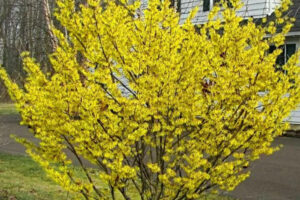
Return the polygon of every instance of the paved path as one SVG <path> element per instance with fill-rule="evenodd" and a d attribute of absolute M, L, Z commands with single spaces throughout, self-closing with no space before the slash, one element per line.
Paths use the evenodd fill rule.
<path fill-rule="evenodd" d="M 254 162 L 251 166 L 251 174 L 249 178 L 244 182 L 239 185 L 231 194 L 236 197 L 242 200 L 300 200 L 300 138 L 282 137 L 276 139 L 274 144 L 283 144 L 284 146 L 281 150 L 277 152 L 270 156 L 265 156 L 258 160 Z"/>
<path fill-rule="evenodd" d="M 20 144 L 15 142 L 14 140 L 10 138 L 11 133 L 12 134 L 26 138 L 32 139 L 33 138 L 31 133 L 30 133 L 26 127 L 22 126 L 19 125 L 19 123 L 20 117 L 16 115 L 0 115 L 0 151 L 15 154 L 25 154 L 25 148 Z"/>
<path fill-rule="evenodd" d="M 284 146 L 282 149 L 271 156 L 263 157 L 259 160 L 251 164 L 251 177 L 237 187 L 236 190 L 228 194 L 229 195 L 242 200 L 300 200 L 300 138 L 281 137 L 281 138 L 276 139 L 275 144 L 283 144 Z M 18 135 L 27 138 L 33 138 L 26 127 L 22 127 L 18 125 L 19 117 L 14 115 L 9 115 L 7 116 L 0 116 L 0 152 L 5 152 L 15 154 L 24 154 L 24 147 L 21 145 L 13 141 L 8 135 L 12 134 Z"/>

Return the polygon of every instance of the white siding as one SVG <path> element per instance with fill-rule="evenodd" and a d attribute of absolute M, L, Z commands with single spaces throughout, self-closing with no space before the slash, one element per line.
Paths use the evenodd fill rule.
<path fill-rule="evenodd" d="M 243 0 L 245 6 L 237 14 L 246 18 L 252 17 L 255 18 L 261 18 L 271 14 L 274 10 L 280 3 L 281 0 Z M 203 0 L 181 0 L 181 22 L 183 22 L 188 16 L 191 10 L 192 9 L 197 6 L 199 7 L 199 11 L 195 17 L 193 23 L 198 24 L 204 24 L 207 20 L 207 16 L 209 12 L 203 12 Z M 286 119 L 293 125 L 300 125 L 300 104 L 297 109 L 291 113 L 291 115 Z M 288 37 L 286 40 L 286 43 L 295 43 L 297 50 L 300 46 L 300 36 L 296 36 L 292 37 Z M 141 0 L 141 8 L 143 9 L 147 8 L 147 0 Z M 123 87 L 123 92 L 127 95 L 128 91 L 126 92 Z"/>
<path fill-rule="evenodd" d="M 276 7 L 280 5 L 280 0 L 243 0 L 244 4 L 244 6 L 238 13 L 238 15 L 242 16 L 245 18 L 251 17 L 256 18 L 260 18 L 272 14 Z M 182 22 L 188 17 L 189 13 L 195 6 L 199 6 L 199 10 L 193 22 L 196 24 L 202 24 L 206 22 L 207 20 L 207 16 L 209 12 L 203 12 L 203 0 L 181 0 L 182 4 L 181 7 L 182 11 L 181 16 L 181 22 Z M 292 112 L 291 113 L 291 114 L 287 119 L 288 122 L 293 125 L 300 125 L 300 105 L 298 105 L 297 109 Z M 290 37 L 286 38 L 286 43 L 292 43 L 296 44 L 296 49 L 300 48 L 300 36 L 293 36 L 295 37 Z"/>
<path fill-rule="evenodd" d="M 243 17 L 246 18 L 250 17 L 257 18 L 261 18 L 272 13 L 277 5 L 279 5 L 280 1 L 281 0 L 243 0 L 244 4 L 244 6 L 238 11 L 238 15 Z M 203 0 L 181 0 L 181 22 L 182 22 L 186 19 L 190 12 L 193 7 L 198 6 L 199 10 L 193 21 L 196 24 L 202 24 L 206 22 L 209 11 L 205 12 L 203 12 Z"/>
<path fill-rule="evenodd" d="M 300 125 L 300 105 L 298 105 L 297 109 L 295 111 L 291 112 L 291 114 L 287 119 L 288 122 L 290 122 L 290 124 L 295 125 Z M 286 43 L 289 44 L 296 44 L 296 49 L 300 48 L 300 37 L 298 36 L 293 36 L 291 37 L 287 37 L 286 39 Z"/>
<path fill-rule="evenodd" d="M 268 0 L 270 3 L 270 9 L 273 10 L 277 7 L 275 6 L 279 6 L 281 1 L 279 0 Z"/>
<path fill-rule="evenodd" d="M 291 123 L 290 124 L 296 125 L 300 125 L 300 104 L 297 109 L 291 113 L 291 114 L 287 121 Z"/>
<path fill-rule="evenodd" d="M 147 8 L 148 4 L 148 2 L 147 4 L 148 0 L 141 0 L 141 7 L 139 7 L 143 10 Z"/>

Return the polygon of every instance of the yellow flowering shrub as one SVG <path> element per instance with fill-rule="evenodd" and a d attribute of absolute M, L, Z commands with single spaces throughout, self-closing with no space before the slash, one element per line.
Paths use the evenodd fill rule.
<path fill-rule="evenodd" d="M 283 68 L 287 73 L 275 69 L 276 59 L 281 52 L 280 48 L 268 54 L 270 46 L 278 47 L 284 43 L 285 34 L 290 30 L 293 20 L 284 16 L 291 2 L 286 0 L 275 10 L 276 18 L 270 22 L 265 19 L 258 25 L 250 18 L 246 21 L 236 15 L 236 10 L 242 7 L 240 0 L 231 0 L 232 6 L 221 9 L 221 4 L 213 9 L 209 16 L 208 22 L 198 27 L 192 25 L 192 20 L 197 10 L 192 11 L 189 18 L 183 23 L 179 23 L 179 15 L 170 5 L 170 1 L 150 0 L 147 7 L 142 14 L 139 10 L 140 2 L 130 4 L 125 0 L 113 1 L 91 0 L 75 9 L 74 0 L 57 0 L 57 9 L 55 15 L 65 29 L 67 34 L 52 28 L 59 42 L 58 48 L 50 57 L 54 74 L 44 74 L 37 63 L 27 53 L 23 53 L 24 67 L 27 73 L 27 78 L 24 86 L 20 87 L 9 78 L 4 69 L 0 69 L 0 77 L 4 82 L 22 117 L 22 124 L 29 126 L 35 137 L 40 140 L 36 144 L 21 138 L 16 139 L 25 145 L 29 154 L 42 166 L 50 177 L 68 191 L 76 193 L 79 199 L 134 199 L 133 194 L 143 199 L 196 199 L 209 190 L 232 190 L 249 176 L 248 164 L 263 154 L 271 154 L 278 148 L 270 146 L 274 138 L 282 134 L 289 126 L 284 120 L 300 101 L 300 68 L 297 67 L 299 52 L 290 58 Z M 75 175 L 73 164 L 80 165 L 87 178 Z M 91 173 L 90 166 L 97 169 L 97 173 Z"/>

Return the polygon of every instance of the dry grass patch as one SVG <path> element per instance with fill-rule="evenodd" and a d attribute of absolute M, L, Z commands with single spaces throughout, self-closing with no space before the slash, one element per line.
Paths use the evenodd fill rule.
<path fill-rule="evenodd" d="M 18 114 L 17 110 L 16 109 L 14 104 L 5 103 L 1 103 L 0 106 L 0 115 L 7 115 L 14 114 Z"/>

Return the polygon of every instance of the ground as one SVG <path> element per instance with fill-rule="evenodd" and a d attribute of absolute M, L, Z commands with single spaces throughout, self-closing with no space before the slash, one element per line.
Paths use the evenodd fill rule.
<path fill-rule="evenodd" d="M 283 144 L 284 146 L 281 150 L 277 152 L 270 156 L 265 156 L 258 160 L 253 163 L 250 170 L 252 171 L 251 176 L 246 181 L 242 183 L 231 193 L 234 197 L 238 197 L 242 200 L 299 200 L 300 198 L 300 138 L 286 137 L 280 137 L 275 140 L 274 144 Z"/>
<path fill-rule="evenodd" d="M 233 192 L 227 194 L 231 196 L 243 200 L 300 200 L 300 194 L 300 138 L 284 137 L 280 137 L 275 140 L 275 144 L 283 144 L 284 146 L 281 150 L 275 153 L 271 156 L 264 156 L 259 160 L 251 164 L 250 169 L 252 172 L 250 178 L 237 187 Z M 18 125 L 20 118 L 14 114 L 9 114 L 0 116 L 0 152 L 4 152 L 14 154 L 25 154 L 24 147 L 18 144 L 11 139 L 8 135 L 13 134 L 28 138 L 33 138 L 26 127 L 22 127 Z"/>
<path fill-rule="evenodd" d="M 44 172 L 38 164 L 31 160 L 29 157 L 20 155 L 12 155 L 0 152 L 0 182 L 1 180 L 0 189 L 0 200 L 44 200 L 67 199 L 70 195 L 66 192 L 60 187 L 51 180 L 47 178 Z"/>

